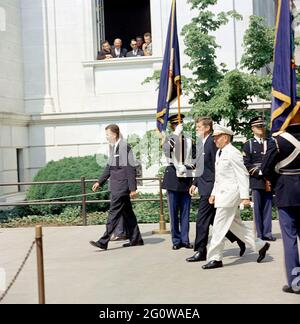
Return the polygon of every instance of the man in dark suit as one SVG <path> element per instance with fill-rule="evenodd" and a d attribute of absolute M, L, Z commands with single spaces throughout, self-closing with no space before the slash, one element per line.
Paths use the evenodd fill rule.
<path fill-rule="evenodd" d="M 177 250 L 182 247 L 189 248 L 193 248 L 189 241 L 189 222 L 191 198 L 189 194 L 189 188 L 192 182 L 192 177 L 187 176 L 187 170 L 194 168 L 194 167 L 190 161 L 196 156 L 195 147 L 190 139 L 182 136 L 183 128 L 181 122 L 179 125 L 178 115 L 171 115 L 168 120 L 173 131 L 173 134 L 166 139 L 163 145 L 163 150 L 168 161 L 168 165 L 165 171 L 162 186 L 162 188 L 167 190 L 168 203 L 171 225 L 171 232 L 172 236 L 173 250 Z M 183 119 L 185 115 L 181 114 L 181 119 Z"/>
<path fill-rule="evenodd" d="M 144 56 L 144 52 L 141 49 L 137 48 L 137 43 L 135 39 L 132 39 L 130 45 L 132 47 L 132 51 L 131 51 L 127 53 L 127 57 L 133 57 L 140 56 Z"/>
<path fill-rule="evenodd" d="M 250 187 L 252 191 L 252 200 L 254 204 L 254 213 L 257 235 L 260 239 L 268 241 L 276 241 L 272 234 L 272 195 L 270 183 L 264 177 L 261 170 L 261 165 L 265 151 L 266 151 L 268 139 L 265 138 L 265 120 L 259 116 L 250 120 L 251 129 L 253 133 L 254 137 L 249 140 L 244 144 L 243 151 L 243 157 L 244 163 L 249 173 L 250 179 Z"/>
<path fill-rule="evenodd" d="M 115 57 L 110 45 L 108 41 L 106 40 L 102 43 L 102 47 L 101 51 L 98 52 L 97 60 L 104 60 L 111 59 Z"/>
<path fill-rule="evenodd" d="M 263 175 L 270 180 L 275 193 L 275 203 L 278 208 L 280 225 L 284 247 L 286 274 L 288 285 L 283 286 L 283 291 L 287 293 L 295 293 L 300 294 L 300 267 L 299 254 L 297 242 L 297 235 L 300 240 L 300 113 L 298 113 L 287 128 L 285 132 L 279 132 L 273 135 L 273 139 L 269 140 L 267 151 L 263 159 L 261 168 Z"/>
<path fill-rule="evenodd" d="M 127 49 L 123 48 L 122 47 L 122 40 L 118 38 L 114 40 L 114 46 L 112 46 L 112 50 L 113 54 L 114 57 L 119 58 L 126 57 L 127 53 Z"/>
<path fill-rule="evenodd" d="M 215 163 L 217 148 L 211 133 L 213 124 L 211 117 L 199 117 L 196 122 L 196 129 L 197 135 L 201 137 L 204 145 L 204 173 L 199 177 L 195 178 L 193 184 L 190 189 L 190 193 L 191 197 L 195 193 L 197 186 L 200 196 L 199 207 L 196 224 L 196 235 L 194 249 L 195 253 L 193 256 L 186 259 L 187 262 L 192 262 L 205 261 L 207 254 L 207 247 L 209 231 L 209 226 L 213 224 L 216 211 L 214 205 L 210 204 L 208 200 L 212 191 L 215 179 Z M 240 248 L 240 257 L 244 254 L 246 248 L 244 243 L 231 232 L 230 231 L 225 235 L 233 244 L 236 240 Z"/>
<path fill-rule="evenodd" d="M 130 199 L 136 198 L 136 192 L 137 188 L 135 164 L 132 151 L 129 145 L 120 138 L 120 131 L 117 125 L 112 124 L 106 127 L 106 138 L 111 145 L 111 149 L 109 161 L 104 171 L 97 182 L 93 186 L 93 190 L 94 192 L 110 178 L 109 189 L 111 193 L 111 198 L 109 214 L 106 226 L 106 231 L 102 237 L 97 241 L 90 241 L 90 244 L 101 249 L 106 250 L 110 239 L 114 231 L 118 225 L 119 220 L 123 215 L 128 232 L 130 242 L 123 245 L 125 247 L 140 245 L 144 244 L 141 236 L 136 217 L 133 211 Z"/>

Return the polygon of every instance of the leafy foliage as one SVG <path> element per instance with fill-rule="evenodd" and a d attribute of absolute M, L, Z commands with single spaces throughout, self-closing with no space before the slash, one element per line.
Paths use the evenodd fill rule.
<path fill-rule="evenodd" d="M 249 27 L 246 32 L 244 36 L 244 46 L 245 50 L 241 60 L 241 66 L 248 69 L 253 73 L 260 70 L 261 68 L 266 67 L 269 75 L 271 72 L 269 65 L 273 60 L 274 42 L 274 36 L 275 31 L 273 27 L 268 27 L 263 17 L 255 16 L 250 16 L 250 22 Z"/>
<path fill-rule="evenodd" d="M 43 168 L 37 174 L 34 179 L 35 182 L 46 181 L 80 180 L 82 176 L 88 179 L 97 179 L 99 175 L 103 170 L 108 159 L 103 155 L 99 155 L 96 160 L 96 156 L 77 157 L 65 158 L 59 161 L 51 161 Z M 31 186 L 26 196 L 26 200 L 37 200 L 71 196 L 77 195 L 81 195 L 81 184 L 65 184 L 35 185 Z M 42 215 L 49 214 L 61 214 L 67 205 L 48 205 L 46 206 L 32 206 L 28 209 L 30 214 Z M 105 185 L 98 194 L 92 197 L 93 199 L 103 200 L 108 199 L 107 185 Z M 88 211 L 97 210 L 106 210 L 109 206 L 103 203 L 98 205 L 92 205 L 88 206 Z M 86 193 L 92 193 L 91 184 L 86 184 Z M 59 199 L 60 201 L 81 200 L 80 196 L 79 198 L 73 198 Z"/>

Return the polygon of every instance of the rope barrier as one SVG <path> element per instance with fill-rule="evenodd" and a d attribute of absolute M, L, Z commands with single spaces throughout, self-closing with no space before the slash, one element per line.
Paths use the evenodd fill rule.
<path fill-rule="evenodd" d="M 0 304 L 2 301 L 6 296 L 8 292 L 11 288 L 17 279 L 19 275 L 24 267 L 31 253 L 36 242 L 34 241 L 33 241 L 23 261 L 16 274 L 11 281 L 7 288 L 4 292 L 0 297 Z"/>

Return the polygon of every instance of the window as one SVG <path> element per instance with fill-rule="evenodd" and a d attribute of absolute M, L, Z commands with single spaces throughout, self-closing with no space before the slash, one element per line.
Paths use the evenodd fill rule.
<path fill-rule="evenodd" d="M 106 39 L 113 45 L 114 38 L 118 38 L 122 39 L 123 45 L 127 50 L 131 50 L 129 41 L 137 36 L 143 36 L 147 32 L 151 32 L 150 5 L 150 0 L 132 0 L 128 1 L 120 0 L 96 0 L 96 13 L 97 35 L 97 47 L 99 51 L 100 49 L 102 41 Z"/>
<path fill-rule="evenodd" d="M 23 149 L 18 149 L 16 150 L 17 158 L 17 178 L 18 182 L 23 182 L 25 181 L 24 172 L 24 158 Z M 18 185 L 18 192 L 23 192 L 24 190 L 24 186 Z"/>
<path fill-rule="evenodd" d="M 257 0 L 253 0 L 253 11 L 254 15 L 261 16 L 265 18 L 269 26 L 274 26 L 275 24 L 275 17 L 276 19 L 275 9 L 276 1 L 272 0 L 263 0 L 265 1 Z"/>

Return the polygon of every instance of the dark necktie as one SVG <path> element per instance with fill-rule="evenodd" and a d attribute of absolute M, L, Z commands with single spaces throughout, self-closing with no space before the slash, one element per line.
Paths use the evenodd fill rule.
<path fill-rule="evenodd" d="M 222 150 L 219 150 L 218 156 L 220 157 L 222 153 Z"/>

